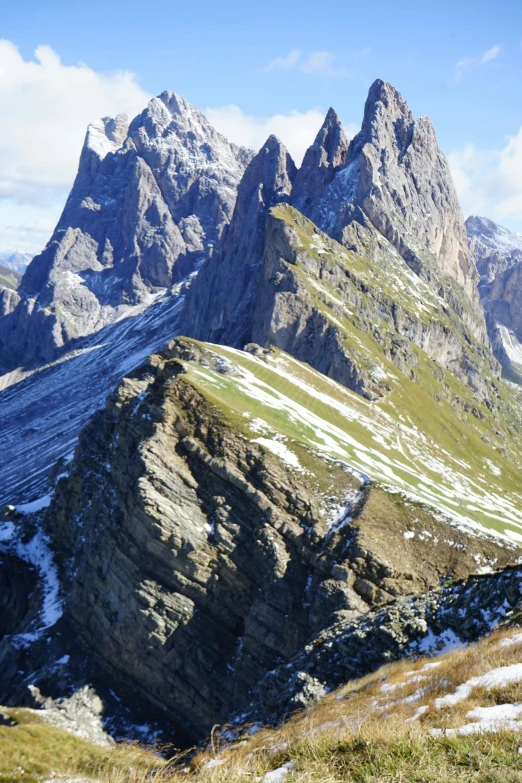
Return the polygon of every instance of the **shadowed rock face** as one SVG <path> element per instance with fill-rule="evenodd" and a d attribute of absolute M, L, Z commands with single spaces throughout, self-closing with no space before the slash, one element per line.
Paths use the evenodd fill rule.
<path fill-rule="evenodd" d="M 23 632 L 33 618 L 35 612 L 41 599 L 39 594 L 36 570 L 14 554 L 0 552 L 0 640 L 9 635 Z"/>
<path fill-rule="evenodd" d="M 205 347 L 179 339 L 125 380 L 82 434 L 70 477 L 61 481 L 46 520 L 61 556 L 67 604 L 64 616 L 106 676 L 146 704 L 161 708 L 194 738 L 205 736 L 215 723 L 226 723 L 232 711 L 246 706 L 250 690 L 266 672 L 296 656 L 311 637 L 335 622 L 359 616 L 377 603 L 434 586 L 449 572 L 461 577 L 477 566 L 474 558 L 481 552 L 489 559 L 509 560 L 511 552 L 490 541 L 449 529 L 425 510 L 399 508 L 394 497 L 373 486 L 363 485 L 339 464 L 331 463 L 328 476 L 336 485 L 337 499 L 350 492 L 353 523 L 329 533 L 322 504 L 325 499 L 275 455 L 241 435 L 241 427 L 208 400 L 191 384 L 185 365 L 211 367 L 224 377 L 237 371 Z M 403 535 L 412 525 L 430 534 L 414 540 Z"/>
<path fill-rule="evenodd" d="M 237 200 L 232 220 L 224 238 L 222 250 L 210 263 L 204 265 L 188 292 L 181 321 L 183 332 L 199 339 L 241 347 L 252 340 L 252 315 L 258 289 L 265 245 L 265 229 L 269 209 L 282 201 L 288 201 L 297 170 L 294 163 L 286 149 L 275 136 L 271 136 L 250 163 L 246 170 L 238 190 Z"/>
<path fill-rule="evenodd" d="M 30 263 L 20 287 L 21 300 L 1 304 L 8 317 L 0 320 L 0 346 L 2 350 L 1 370 L 33 366 L 52 359 L 75 339 L 94 333 L 124 314 L 129 307 L 145 302 L 188 275 L 201 260 L 210 256 L 232 214 L 238 184 L 251 155 L 217 133 L 199 111 L 174 93 L 166 92 L 151 101 L 146 109 L 128 126 L 127 117 L 105 118 L 89 127 L 81 157 L 77 178 L 55 231 L 45 250 Z"/>
<path fill-rule="evenodd" d="M 293 206 L 305 215 L 309 215 L 313 209 L 315 201 L 320 197 L 337 172 L 346 165 L 348 149 L 348 142 L 339 119 L 335 111 L 330 107 L 323 124 L 313 144 L 306 152 L 301 166 L 297 174 L 291 196 L 291 202 Z"/>

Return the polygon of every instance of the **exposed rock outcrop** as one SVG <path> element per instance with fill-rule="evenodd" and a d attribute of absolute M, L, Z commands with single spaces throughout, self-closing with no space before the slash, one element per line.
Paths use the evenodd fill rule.
<path fill-rule="evenodd" d="M 244 437 L 234 415 L 229 421 L 226 404 L 216 408 L 193 386 L 184 368 L 212 367 L 225 378 L 235 369 L 203 346 L 179 340 L 124 381 L 82 434 L 70 477 L 61 481 L 46 520 L 60 551 L 67 598 L 66 618 L 107 677 L 145 702 L 162 709 L 193 737 L 201 736 L 248 702 L 248 692 L 268 670 L 293 659 L 311 637 L 341 619 L 353 618 L 391 597 L 430 588 L 446 575 L 463 576 L 476 568 L 476 558 L 508 563 L 511 551 L 490 540 L 452 530 L 448 540 L 447 524 L 416 507 L 398 509 L 394 497 L 370 485 L 364 486 L 339 464 L 329 462 L 329 480 L 336 481 L 336 498 L 350 494 L 353 521 L 329 532 L 324 513 L 325 496 L 308 489 L 300 474 L 259 444 Z M 429 531 L 425 538 L 407 533 L 413 527 Z"/>
<path fill-rule="evenodd" d="M 317 302 L 317 297 L 324 299 L 324 281 L 328 280 L 329 305 L 337 317 L 346 317 L 346 307 L 355 308 L 357 327 L 372 334 L 377 319 L 383 318 L 399 337 L 419 346 L 440 363 L 486 395 L 481 364 L 486 368 L 486 378 L 499 373 L 487 342 L 486 329 L 476 286 L 478 276 L 466 243 L 465 228 L 447 162 L 437 144 L 431 123 L 425 118 L 415 121 L 402 96 L 390 85 L 377 80 L 370 90 L 360 133 L 348 145 L 336 113 L 331 109 L 296 176 L 284 164 L 286 153 L 279 147 L 265 148 L 250 165 L 240 186 L 234 217 L 218 260 L 206 263 L 189 291 L 182 319 L 184 332 L 199 339 L 242 347 L 251 340 L 266 347 L 275 344 L 355 390 L 365 393 L 365 384 L 338 324 Z M 347 279 L 353 281 L 349 266 L 358 267 L 354 254 L 383 271 L 388 264 L 389 272 L 382 280 L 387 288 L 396 274 L 401 274 L 400 288 L 418 302 L 405 313 L 399 287 L 392 293 L 383 311 L 382 285 L 375 297 L 381 301 L 375 308 L 366 308 L 371 279 L 345 300 Z M 280 201 L 290 202 L 296 211 L 287 221 L 299 223 L 299 208 L 313 223 L 301 222 L 309 236 L 304 248 L 289 226 L 277 229 L 267 211 Z M 261 163 L 268 152 L 272 160 L 270 171 L 285 171 L 285 187 L 275 188 Z M 399 367 L 415 365 L 414 357 L 394 348 Z M 335 264 L 343 249 L 329 241 L 316 226 L 351 251 L 343 263 Z M 426 320 L 426 306 L 443 316 Z M 267 194 L 252 202 L 252 192 Z"/>
<path fill-rule="evenodd" d="M 339 119 L 334 109 L 330 108 L 313 144 L 306 152 L 300 168 L 297 173 L 291 196 L 291 202 L 293 206 L 305 215 L 309 215 L 314 208 L 315 203 L 323 194 L 337 172 L 346 165 L 348 149 L 348 142 Z"/>
<path fill-rule="evenodd" d="M 522 598 L 521 581 L 522 573 L 520 568 L 510 568 L 502 572 L 484 576 L 475 576 L 458 584 L 431 591 L 416 598 L 400 598 L 395 602 L 356 620 L 336 625 L 318 635 L 289 666 L 281 667 L 270 673 L 257 685 L 252 695 L 253 707 L 238 722 L 259 720 L 277 722 L 294 710 L 302 708 L 320 698 L 329 691 L 403 656 L 442 651 L 475 641 L 508 619 L 519 620 Z"/>
<path fill-rule="evenodd" d="M 306 214 L 322 229 L 348 247 L 353 246 L 354 238 L 349 226 L 355 221 L 372 225 L 388 240 L 415 273 L 430 285 L 464 319 L 479 339 L 485 339 L 485 330 L 476 289 L 478 277 L 467 247 L 464 222 L 447 162 L 438 145 L 433 127 L 427 116 L 415 120 L 404 99 L 393 86 L 378 79 L 369 90 L 361 131 L 350 142 L 346 163 L 323 193 L 319 193 Z M 476 311 L 470 314 L 461 299 L 460 288 Z"/>

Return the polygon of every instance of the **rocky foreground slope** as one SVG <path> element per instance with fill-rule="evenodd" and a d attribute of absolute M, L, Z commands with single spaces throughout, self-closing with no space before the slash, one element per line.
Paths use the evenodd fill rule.
<path fill-rule="evenodd" d="M 496 424 L 473 416 L 460 418 L 449 404 L 441 400 L 440 418 L 431 417 L 431 429 L 421 432 L 429 398 L 418 384 L 419 406 L 402 422 L 399 405 L 416 385 L 396 369 L 386 400 L 368 401 L 282 353 L 255 348 L 249 353 L 179 339 L 125 380 L 83 434 L 68 478 L 61 479 L 44 523 L 59 554 L 65 599 L 66 630 L 57 657 L 79 643 L 95 663 L 99 674 L 123 697 L 162 712 L 190 738 L 202 737 L 215 725 L 251 708 L 257 682 L 275 668 L 291 679 L 299 670 L 300 695 L 280 701 L 281 711 L 315 696 L 332 679 L 326 668 L 305 674 L 314 638 L 339 639 L 339 648 L 349 650 L 341 639 L 364 622 L 385 627 L 369 613 L 378 606 L 437 587 L 439 583 L 516 561 L 522 517 L 518 505 L 518 469 L 478 433 Z M 426 598 L 418 618 L 409 598 L 396 609 L 403 639 L 396 652 L 436 631 L 437 622 L 423 615 L 437 607 L 437 598 Z M 382 629 L 382 652 L 348 664 L 357 672 L 379 664 L 394 647 Z M 503 613 L 504 592 L 488 588 L 490 621 Z M 471 637 L 485 631 L 469 602 Z M 462 633 L 446 611 L 446 627 Z M 43 666 L 41 680 L 49 688 L 49 672 Z M 450 604 L 456 599 L 451 590 L 443 600 Z"/>

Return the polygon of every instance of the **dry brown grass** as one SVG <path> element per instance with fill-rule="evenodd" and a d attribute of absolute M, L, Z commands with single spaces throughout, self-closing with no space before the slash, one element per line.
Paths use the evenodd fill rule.
<path fill-rule="evenodd" d="M 38 732 L 33 737 L 33 768 L 38 771 L 34 759 L 43 757 L 46 732 L 58 732 L 53 749 L 61 757 L 53 769 L 89 776 L 103 783 L 183 783 L 256 783 L 267 773 L 290 761 L 294 764 L 284 783 L 388 783 L 392 781 L 432 783 L 502 783 L 522 783 L 522 733 L 507 731 L 469 736 L 432 736 L 431 729 L 459 727 L 468 722 L 465 713 L 477 706 L 522 702 L 522 682 L 491 690 L 476 688 L 467 699 L 449 708 L 435 710 L 434 699 L 454 691 L 461 684 L 492 669 L 522 661 L 522 641 L 509 647 L 500 646 L 501 639 L 514 635 L 511 631 L 496 632 L 478 644 L 437 658 L 438 667 L 424 669 L 429 659 L 393 663 L 366 677 L 350 683 L 277 728 L 262 728 L 250 737 L 247 730 L 232 744 L 215 733 L 209 746 L 188 761 L 179 757 L 166 764 L 139 748 L 126 746 L 110 751 L 96 749 L 69 734 L 65 745 L 60 730 L 27 723 L 14 729 L 0 729 L 0 781 L 38 780 L 38 776 L 5 777 L 5 740 L 10 731 Z M 411 720 L 419 705 L 428 705 L 428 711 L 418 719 Z M 20 756 L 12 755 L 10 764 L 23 766 Z M 408 701 L 420 688 L 422 692 L 416 701 Z"/>

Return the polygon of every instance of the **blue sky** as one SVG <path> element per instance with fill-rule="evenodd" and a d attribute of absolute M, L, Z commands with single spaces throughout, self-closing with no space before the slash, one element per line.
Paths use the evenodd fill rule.
<path fill-rule="evenodd" d="M 302 114 L 302 137 L 312 136 L 319 117 L 332 104 L 352 132 L 360 121 L 368 87 L 377 76 L 391 82 L 402 92 L 415 115 L 429 114 L 435 126 L 440 144 L 450 159 L 465 211 L 484 211 L 515 230 L 522 230 L 522 4 L 509 0 L 497 2 L 404 2 L 276 2 L 253 3 L 192 1 L 183 3 L 160 0 L 148 5 L 132 0 L 121 2 L 46 0 L 19 0 L 0 11 L 0 37 L 19 49 L 20 62 L 10 59 L 7 70 L 0 57 L 0 185 L 0 244 L 31 242 L 35 248 L 58 214 L 69 186 L 86 122 L 94 118 L 89 111 L 130 110 L 164 89 L 173 89 L 204 110 L 215 109 L 212 119 L 251 144 L 272 127 L 270 117 L 300 115 L 292 121 L 276 123 L 284 142 L 298 155 L 304 141 L 293 137 Z M 74 78 L 86 75 L 63 67 L 84 63 L 98 77 L 99 86 L 92 86 L 84 106 L 73 100 L 68 113 L 69 94 L 76 91 Z M 47 50 L 45 101 L 37 99 L 38 70 L 26 67 L 35 57 L 35 48 L 43 45 L 53 50 L 56 62 Z M 1 89 L 6 70 L 25 74 L 8 89 Z M 62 127 L 66 136 L 63 161 L 59 159 L 61 145 L 51 143 Z M 45 162 L 36 158 L 40 146 L 48 151 Z M 114 78 L 107 75 L 114 71 L 134 73 Z"/>

